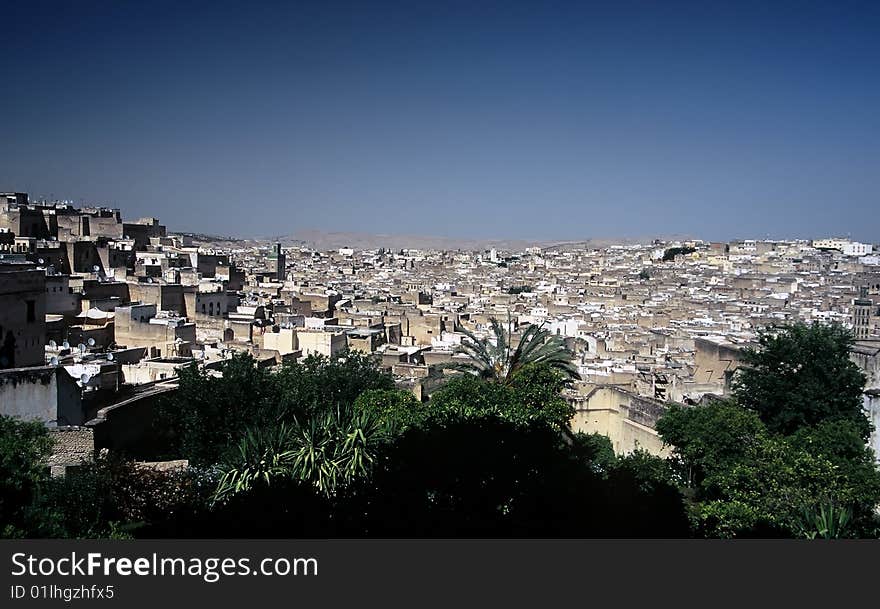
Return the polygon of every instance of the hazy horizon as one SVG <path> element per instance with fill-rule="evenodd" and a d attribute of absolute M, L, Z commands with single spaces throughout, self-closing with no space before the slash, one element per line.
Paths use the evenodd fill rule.
<path fill-rule="evenodd" d="M 0 102 L 0 125 L 7 142 L 0 152 L 0 189 L 122 208 L 125 218 L 156 216 L 171 229 L 252 238 L 307 231 L 440 236 L 467 240 L 571 241 L 681 235 L 710 240 L 847 236 L 870 243 L 880 241 L 880 112 L 880 5 L 871 2 L 605 3 L 270 3 L 246 7 L 223 3 L 76 3 L 30 2 L 0 9 L 6 27 L 0 70 L 7 93 Z"/>

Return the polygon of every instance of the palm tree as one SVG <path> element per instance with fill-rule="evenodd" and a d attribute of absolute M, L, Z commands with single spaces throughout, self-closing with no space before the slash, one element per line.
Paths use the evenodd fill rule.
<path fill-rule="evenodd" d="M 562 338 L 551 333 L 541 325 L 532 325 L 523 333 L 515 348 L 512 343 L 510 327 L 512 323 L 508 315 L 507 329 L 494 317 L 490 319 L 493 336 L 486 339 L 477 338 L 474 334 L 466 329 L 461 329 L 465 336 L 456 352 L 466 355 L 468 360 L 449 364 L 448 368 L 469 372 L 487 380 L 503 384 L 510 384 L 516 376 L 525 366 L 542 364 L 560 372 L 569 380 L 581 379 L 573 362 L 573 353 L 566 347 Z"/>

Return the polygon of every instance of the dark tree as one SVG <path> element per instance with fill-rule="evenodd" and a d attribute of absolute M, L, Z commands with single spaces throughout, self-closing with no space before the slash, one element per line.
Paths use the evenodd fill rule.
<path fill-rule="evenodd" d="M 491 416 L 408 430 L 387 452 L 372 481 L 352 501 L 346 512 L 351 515 L 364 514 L 363 522 L 354 526 L 368 536 L 439 537 L 502 537 L 515 536 L 572 537 L 687 536 L 688 528 L 679 494 L 673 486 L 660 482 L 650 488 L 629 471 L 615 471 L 604 477 L 572 452 L 555 430 L 538 422 L 525 427 Z"/>
<path fill-rule="evenodd" d="M 862 440 L 867 440 L 871 427 L 862 407 L 862 392 L 866 378 L 848 356 L 853 340 L 851 333 L 841 325 L 799 324 L 765 330 L 759 334 L 758 347 L 743 351 L 744 366 L 740 368 L 734 379 L 734 393 L 740 405 L 757 413 L 771 432 L 787 434 L 831 420 L 846 420 L 854 423 Z"/>
<path fill-rule="evenodd" d="M 162 437 L 165 448 L 163 456 L 189 459 L 193 464 L 207 466 L 218 463 L 228 451 L 235 448 L 247 429 L 266 429 L 283 422 L 304 421 L 341 406 L 350 406 L 359 395 L 367 390 L 390 390 L 395 387 L 391 376 L 378 370 L 375 360 L 357 352 L 343 352 L 332 357 L 310 356 L 301 363 L 287 364 L 277 374 L 256 366 L 251 355 L 237 355 L 223 365 L 221 378 L 213 376 L 210 371 L 193 367 L 182 371 L 178 390 L 161 405 L 155 427 L 157 435 Z"/>
<path fill-rule="evenodd" d="M 692 253 L 696 251 L 696 249 L 692 247 L 672 247 L 665 250 L 662 260 L 666 262 L 674 260 L 676 256 L 680 254 L 685 255 Z"/>
<path fill-rule="evenodd" d="M 19 536 L 28 532 L 29 508 L 39 495 L 41 490 L 48 483 L 48 472 L 43 460 L 48 456 L 52 443 L 45 426 L 38 422 L 25 422 L 6 416 L 0 415 L 0 536 L 5 537 Z"/>
<path fill-rule="evenodd" d="M 673 450 L 671 465 L 689 503 L 689 512 L 695 533 L 706 537 L 803 536 L 823 533 L 809 529 L 817 519 L 810 515 L 844 512 L 852 516 L 849 528 L 837 527 L 836 534 L 871 536 L 876 534 L 875 507 L 880 499 L 880 476 L 852 421 L 840 420 L 803 428 L 791 437 L 770 432 L 755 412 L 745 409 L 732 400 L 717 400 L 701 406 L 673 406 L 657 423 L 657 430 Z"/>

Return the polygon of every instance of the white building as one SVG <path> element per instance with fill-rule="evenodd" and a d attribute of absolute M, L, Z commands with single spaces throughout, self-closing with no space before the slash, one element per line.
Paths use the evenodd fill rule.
<path fill-rule="evenodd" d="M 848 256 L 865 256 L 871 253 L 873 249 L 872 245 L 856 242 L 850 242 L 843 247 L 842 252 Z"/>

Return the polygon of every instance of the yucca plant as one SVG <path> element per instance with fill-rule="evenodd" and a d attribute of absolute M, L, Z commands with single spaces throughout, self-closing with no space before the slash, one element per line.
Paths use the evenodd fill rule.
<path fill-rule="evenodd" d="M 490 319 L 492 335 L 482 340 L 466 329 L 461 330 L 465 337 L 456 352 L 467 356 L 467 361 L 453 362 L 445 367 L 472 373 L 484 379 L 506 385 L 511 383 L 516 376 L 525 366 L 540 364 L 545 365 L 560 372 L 569 380 L 576 380 L 580 378 L 573 360 L 574 355 L 566 346 L 562 338 L 553 334 L 541 325 L 532 325 L 524 332 L 515 347 L 512 343 L 512 323 L 509 317 L 506 329 L 495 317 Z"/>
<path fill-rule="evenodd" d="M 282 423 L 274 427 L 266 428 L 249 429 L 241 439 L 233 455 L 229 456 L 221 465 L 223 472 L 214 493 L 214 502 L 220 502 L 237 493 L 248 491 L 257 483 L 271 484 L 273 479 L 290 475 L 294 460 L 294 430 Z"/>
<path fill-rule="evenodd" d="M 295 435 L 292 465 L 293 473 L 296 478 L 309 482 L 325 495 L 333 494 L 338 486 L 350 483 L 354 479 L 368 475 L 377 457 L 377 448 L 387 435 L 381 420 L 372 413 L 354 410 L 347 407 L 338 407 L 311 418 L 307 425 L 300 426 Z"/>
<path fill-rule="evenodd" d="M 800 535 L 809 539 L 837 539 L 845 537 L 848 533 L 852 514 L 850 509 L 837 506 L 831 502 L 824 502 L 820 504 L 804 509 L 801 516 L 795 524 L 795 528 Z"/>
<path fill-rule="evenodd" d="M 378 416 L 369 412 L 357 411 L 349 407 L 339 406 L 314 415 L 301 424 L 296 418 L 290 425 L 281 423 L 273 427 L 248 430 L 233 453 L 220 466 L 223 472 L 214 494 L 214 502 L 221 502 L 235 494 L 248 491 L 256 484 L 271 484 L 274 479 L 285 477 L 312 484 L 324 496 L 333 495 L 339 487 L 369 474 L 378 455 L 378 447 L 388 437 L 389 431 Z"/>

